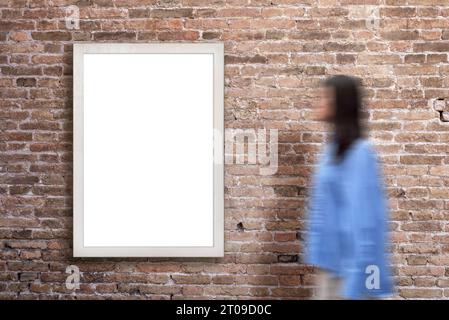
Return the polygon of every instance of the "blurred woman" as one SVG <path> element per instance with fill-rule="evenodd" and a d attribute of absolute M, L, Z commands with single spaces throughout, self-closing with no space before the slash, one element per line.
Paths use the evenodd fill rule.
<path fill-rule="evenodd" d="M 387 208 L 383 185 L 376 155 L 371 145 L 363 136 L 361 117 L 361 96 L 359 80 L 347 76 L 339 75 L 327 79 L 321 89 L 321 101 L 316 110 L 318 119 L 330 124 L 331 136 L 325 146 L 314 177 L 314 185 L 309 208 L 310 222 L 306 250 L 306 262 L 319 267 L 317 299 L 364 299 L 384 297 L 390 295 L 393 289 L 387 260 Z"/>

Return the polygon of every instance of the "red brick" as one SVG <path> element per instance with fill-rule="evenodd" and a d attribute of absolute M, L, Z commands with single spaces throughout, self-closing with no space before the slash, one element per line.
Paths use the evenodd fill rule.
<path fill-rule="evenodd" d="M 51 31 L 47 32 L 33 32 L 32 31 L 31 36 L 34 40 L 45 41 L 67 41 L 71 40 L 71 33 L 67 32 Z"/>

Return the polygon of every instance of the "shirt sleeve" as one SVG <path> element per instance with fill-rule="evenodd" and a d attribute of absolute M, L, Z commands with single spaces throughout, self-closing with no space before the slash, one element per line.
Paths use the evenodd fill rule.
<path fill-rule="evenodd" d="M 351 213 L 349 217 L 351 220 L 352 235 L 354 242 L 354 247 L 353 258 L 347 269 L 343 289 L 343 295 L 348 298 L 354 299 L 358 299 L 375 292 L 376 288 L 376 283 L 367 283 L 371 271 L 378 271 L 383 265 L 383 260 L 385 244 L 386 210 L 386 200 L 380 168 L 377 157 L 373 149 L 369 146 L 365 146 L 356 159 L 357 163 L 355 164 L 352 181 L 353 185 L 351 189 L 355 192 L 349 197 L 351 205 Z"/>
<path fill-rule="evenodd" d="M 305 255 L 305 262 L 311 264 L 319 264 L 320 260 L 319 258 L 320 246 L 320 230 L 324 222 L 324 213 L 321 207 L 322 200 L 322 196 L 320 192 L 320 189 L 317 185 L 318 181 L 314 182 L 312 191 L 308 208 L 308 212 L 309 218 L 307 234 L 306 238 Z"/>
<path fill-rule="evenodd" d="M 322 188 L 322 184 L 320 172 L 323 168 L 323 164 L 328 152 L 328 148 L 325 147 L 322 155 L 321 155 L 317 170 L 313 176 L 312 187 L 307 209 L 308 217 L 308 222 L 305 246 L 305 262 L 311 264 L 319 264 L 320 262 L 321 231 L 325 218 L 325 214 L 322 208 L 324 193 Z"/>

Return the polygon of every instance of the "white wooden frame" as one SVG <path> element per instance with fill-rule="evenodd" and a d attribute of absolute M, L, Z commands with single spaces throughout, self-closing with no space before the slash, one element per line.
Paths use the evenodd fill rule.
<path fill-rule="evenodd" d="M 137 43 L 133 44 L 121 43 L 75 43 L 73 52 L 74 66 L 74 79 L 73 83 L 74 95 L 74 121 L 73 128 L 74 134 L 73 149 L 74 155 L 73 204 L 74 208 L 73 231 L 73 257 L 222 257 L 224 253 L 224 190 L 223 157 L 224 141 L 223 136 L 224 130 L 223 126 L 224 66 L 224 49 L 222 43 L 153 43 L 147 44 Z M 210 209 L 213 215 L 213 244 L 209 246 L 169 246 L 125 245 L 89 246 L 85 245 L 85 219 L 89 213 L 85 211 L 85 139 L 92 139 L 85 135 L 85 77 L 85 54 L 213 54 L 213 118 L 210 123 L 210 127 L 213 132 L 213 163 L 213 205 Z M 103 122 L 107 123 L 108 119 L 106 115 Z M 179 162 L 182 166 L 182 155 Z M 175 109 L 172 117 L 176 117 Z M 170 226 L 160 226 L 165 229 Z M 177 201 L 174 196 L 173 201 Z"/>

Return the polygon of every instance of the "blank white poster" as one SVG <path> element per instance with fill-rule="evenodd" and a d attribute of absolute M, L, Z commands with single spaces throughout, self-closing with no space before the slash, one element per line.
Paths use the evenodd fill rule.
<path fill-rule="evenodd" d="M 164 252 L 163 248 L 175 247 L 179 248 L 214 247 L 214 53 L 83 53 L 82 93 L 83 97 L 83 213 L 82 226 L 75 225 L 75 229 L 82 229 L 82 251 L 89 252 L 89 248 L 95 249 L 86 256 L 177 256 L 176 252 Z M 195 252 L 180 252 L 179 256 L 195 256 Z M 158 248 L 158 251 L 139 251 L 139 248 Z M 117 248 L 116 252 L 106 248 Z M 104 253 L 97 248 L 105 248 Z"/>

